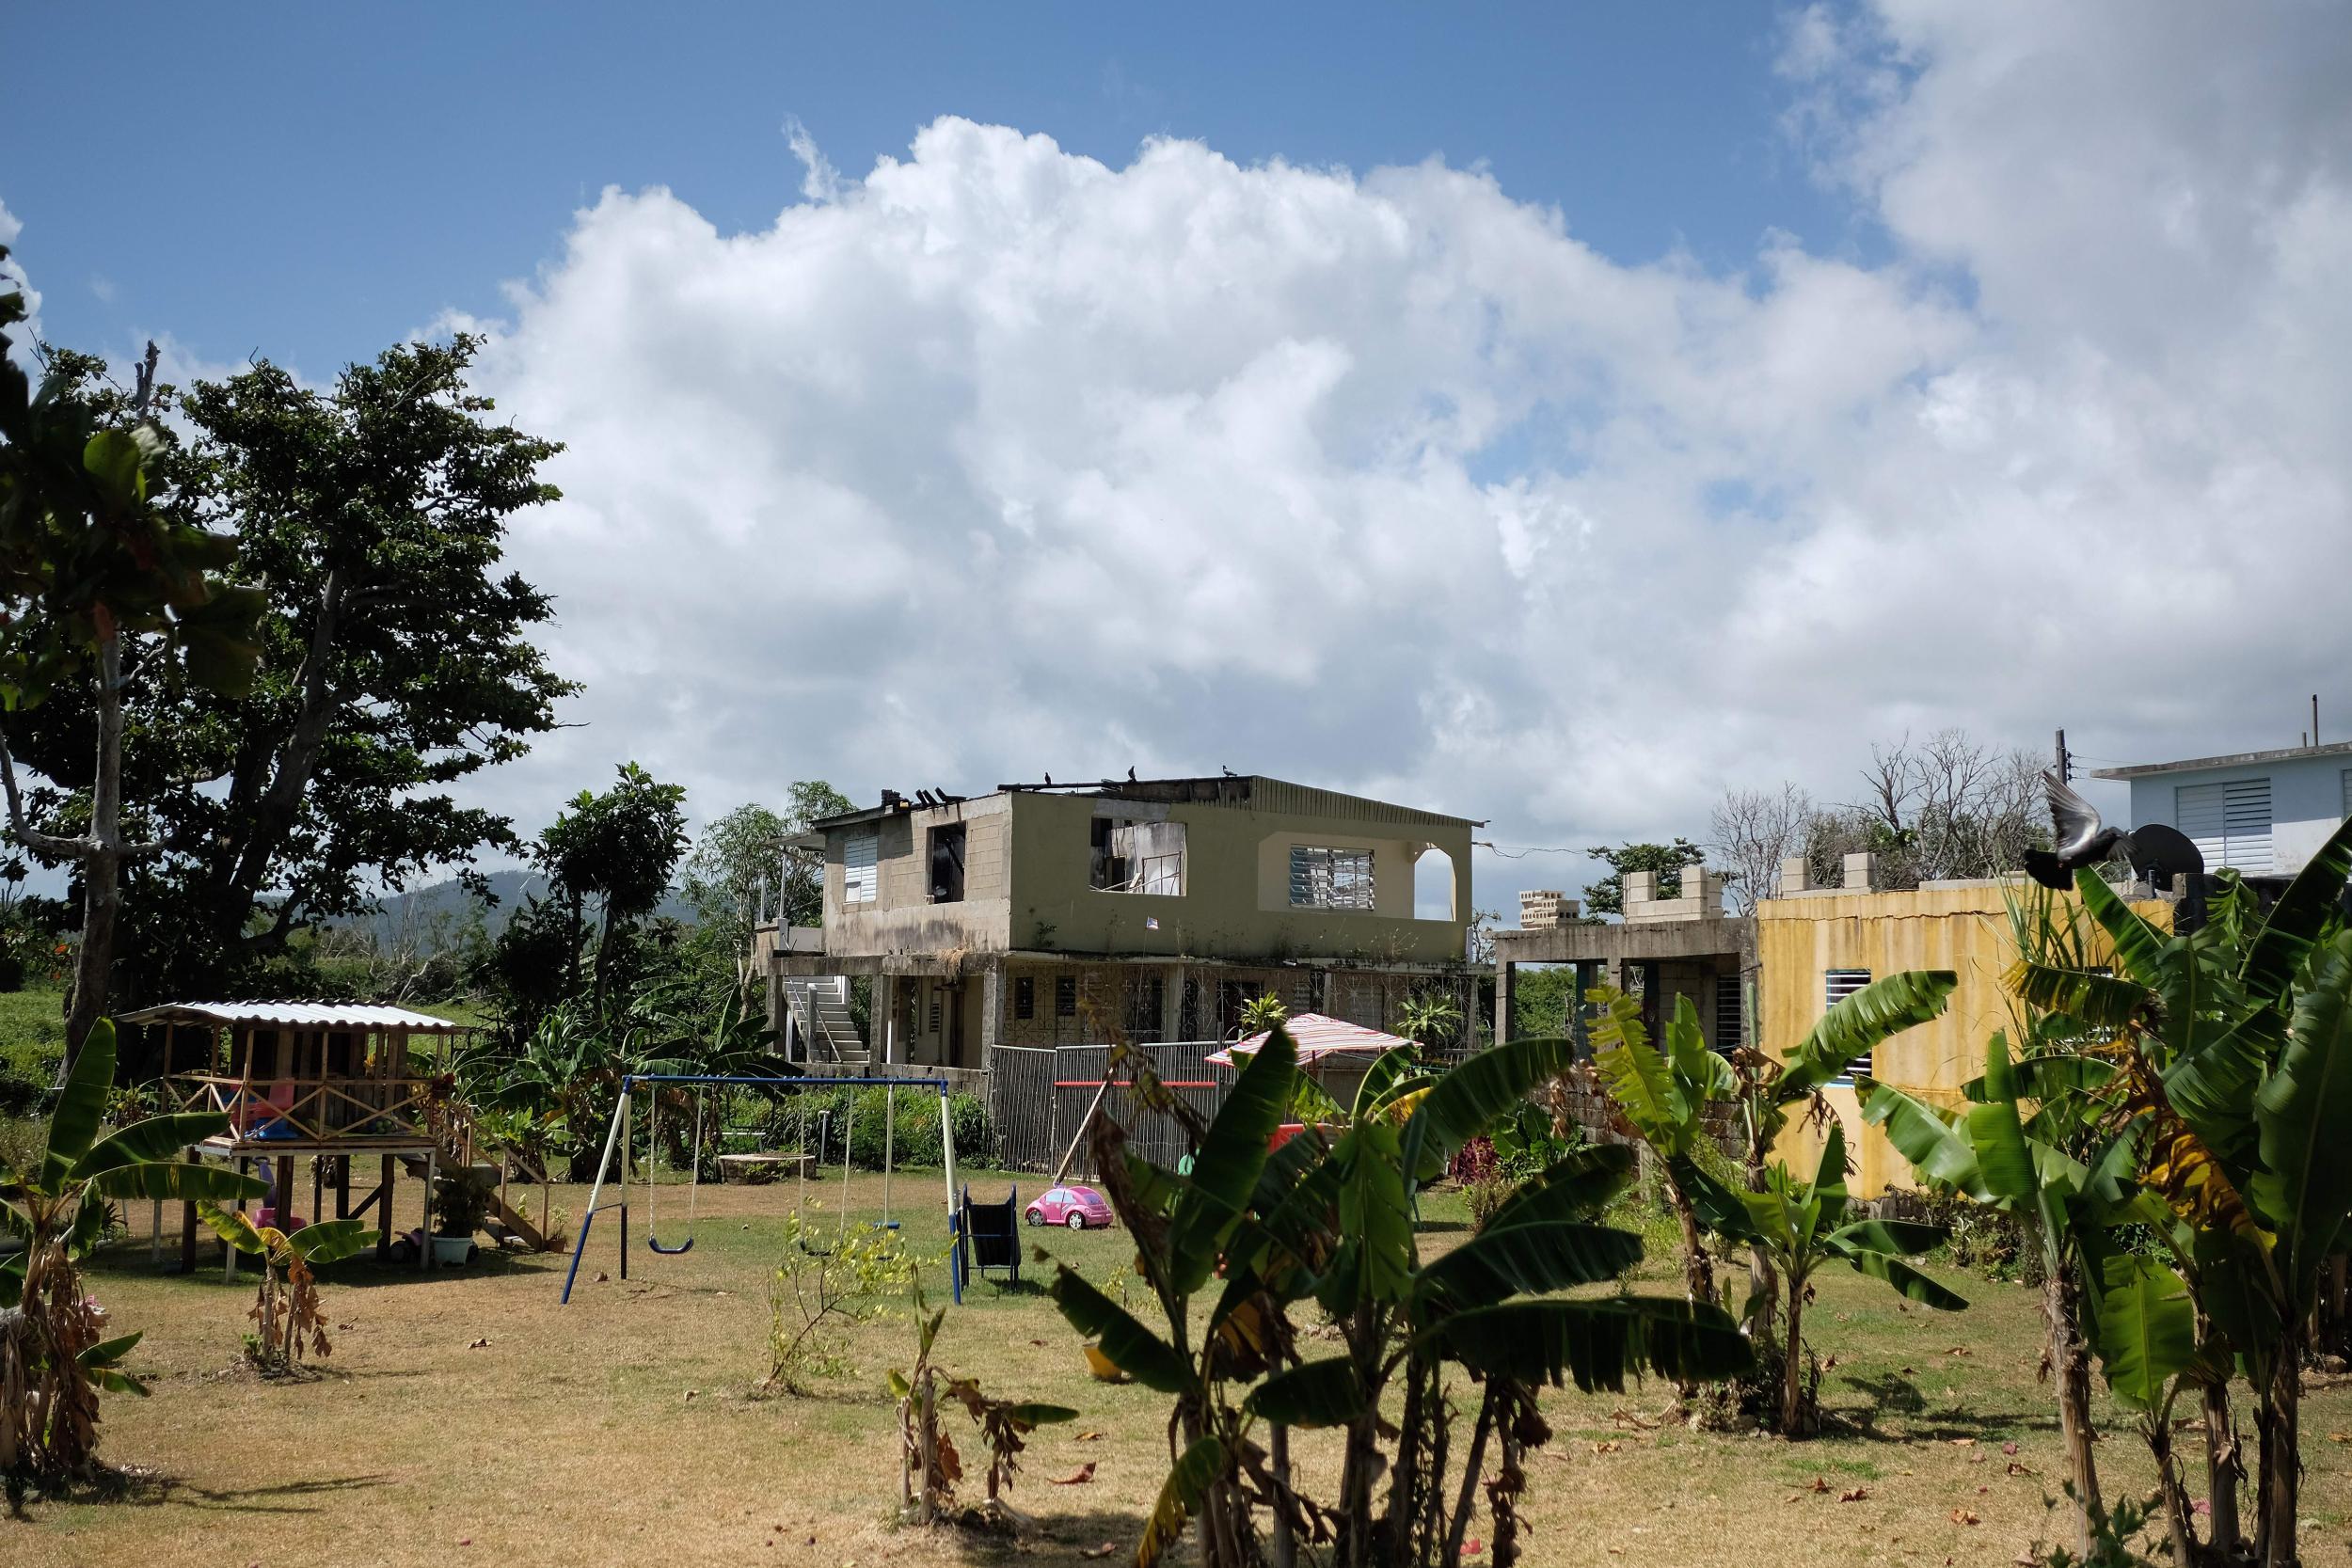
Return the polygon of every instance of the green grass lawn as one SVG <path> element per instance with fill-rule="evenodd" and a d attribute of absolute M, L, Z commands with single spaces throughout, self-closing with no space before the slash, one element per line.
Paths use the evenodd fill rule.
<path fill-rule="evenodd" d="M 28 1564 L 449 1563 L 1070 1563 L 1124 1560 L 1168 1464 L 1166 1397 L 1091 1379 L 1033 1263 L 1020 1286 L 979 1282 L 949 1314 L 937 1356 L 993 1391 L 1075 1406 L 1079 1421 L 1038 1433 L 1009 1500 L 1040 1522 L 1020 1543 L 903 1529 L 889 1521 L 898 1484 L 895 1418 L 882 1377 L 914 1354 L 906 1307 L 842 1334 L 839 1368 L 804 1398 L 764 1393 L 773 1275 L 799 1185 L 702 1187 L 691 1253 L 663 1259 L 644 1250 L 644 1191 L 638 1188 L 628 1277 L 621 1277 L 613 1216 L 597 1220 L 570 1306 L 559 1306 L 567 1258 L 501 1256 L 446 1274 L 339 1264 L 325 1284 L 334 1353 L 318 1377 L 268 1383 L 238 1367 L 252 1276 L 226 1286 L 215 1263 L 186 1279 L 155 1270 L 135 1240 L 103 1259 L 91 1283 L 118 1327 L 149 1332 L 135 1359 L 155 1380 L 152 1398 L 108 1401 L 103 1454 L 142 1478 L 128 1500 L 35 1505 L 30 1523 L 0 1523 L 0 1563 Z M 1932 1313 L 1846 1271 L 1824 1272 L 1806 1324 L 1824 1367 L 1828 1433 L 1804 1443 L 1663 1423 L 1669 1391 L 1653 1383 L 1617 1393 L 1547 1392 L 1544 1407 L 1558 1434 L 1530 1459 L 1530 1563 L 1801 1568 L 1852 1563 L 2006 1563 L 2057 1528 L 2048 1509 L 2062 1465 L 2047 1388 L 2037 1380 L 2041 1340 L 2035 1293 L 1935 1269 L 1974 1302 L 1965 1314 Z M 2307 1560 L 2344 1560 L 2352 1483 L 2333 1433 L 2352 1428 L 2352 1390 L 2313 1378 L 2305 1406 Z M 904 1171 L 891 1181 L 892 1212 L 943 1302 L 946 1194 L 937 1171 Z M 1025 1233 L 1098 1284 L 1120 1277 L 1132 1259 L 1122 1231 Z M 2143 1491 L 2152 1472 L 2125 1420 L 2106 1410 L 2100 1462 L 2112 1496 Z M 1439 1192 L 1424 1213 L 1425 1255 L 1465 1233 L 1457 1200 Z M 1337 1453 L 1324 1434 L 1302 1434 L 1299 1460 L 1309 1485 L 1328 1488 Z M 1671 1245 L 1658 1244 L 1633 1288 L 1671 1296 L 1679 1274 Z M 860 1173 L 850 1182 L 850 1223 L 880 1217 L 881 1178 Z M 1036 1177 L 971 1172 L 976 1199 L 1041 1189 Z M 687 1191 L 669 1185 L 658 1197 L 663 1239 L 684 1236 Z M 416 1224 L 421 1184 L 402 1182 L 397 1222 Z M 837 1173 L 822 1185 L 819 1222 L 841 1215 Z M 558 1188 L 553 1201 L 579 1216 L 586 1190 Z M 969 1459 L 979 1451 L 967 1425 L 949 1427 Z"/>
<path fill-rule="evenodd" d="M 46 1085 L 54 1078 L 56 1063 L 64 1045 L 63 992 L 54 990 L 32 990 L 0 993 L 0 1072 Z"/>

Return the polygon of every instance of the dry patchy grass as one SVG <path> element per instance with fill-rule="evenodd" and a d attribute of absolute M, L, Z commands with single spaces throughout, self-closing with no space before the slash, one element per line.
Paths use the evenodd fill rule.
<path fill-rule="evenodd" d="M 705 1187 L 695 1249 L 682 1258 L 634 1256 L 625 1282 L 601 1223 L 572 1306 L 559 1306 L 563 1258 L 491 1258 L 462 1273 L 421 1275 L 356 1262 L 332 1270 L 326 1292 L 337 1347 L 322 1376 L 269 1384 L 236 1370 L 247 1286 L 157 1275 L 135 1244 L 103 1265 L 94 1285 L 120 1325 L 149 1331 L 138 1362 L 155 1380 L 153 1398 L 109 1400 L 104 1455 L 148 1476 L 126 1498 L 34 1505 L 30 1522 L 0 1523 L 0 1562 L 19 1564 L 465 1563 L 1076 1563 L 1104 1542 L 1130 1544 L 1166 1465 L 1165 1399 L 1086 1377 L 1073 1338 L 1041 1292 L 979 1285 L 948 1319 L 940 1358 L 996 1390 L 1079 1406 L 1082 1420 L 1039 1433 L 1011 1498 L 1042 1527 L 1022 1543 L 901 1529 L 887 1521 L 898 1487 L 895 1431 L 881 1375 L 912 1352 L 905 1316 L 856 1328 L 845 1348 L 852 1368 L 815 1398 L 765 1397 L 767 1287 L 792 1187 Z M 1828 1275 L 1808 1324 L 1831 1365 L 1823 1389 L 1836 1431 L 1808 1444 L 1646 1425 L 1667 1398 L 1656 1384 L 1620 1396 L 1548 1395 L 1558 1436 L 1533 1463 L 1531 1561 L 1546 1564 L 1689 1564 L 2006 1563 L 2053 1526 L 2044 1505 L 2059 1463 L 2053 1420 L 2037 1379 L 2035 1299 L 2019 1288 L 1961 1280 L 1977 1306 L 1957 1317 L 1907 1308 L 1870 1281 Z M 2326 1387 L 2309 1403 L 2311 1561 L 2344 1552 L 2352 1489 L 2329 1431 L 2352 1426 L 2352 1394 Z M 934 1254 L 945 1243 L 937 1173 L 900 1175 L 894 1190 L 909 1245 Z M 1118 1232 L 1030 1234 L 1100 1282 L 1126 1260 Z M 2111 1487 L 2146 1484 L 2138 1446 L 2119 1424 L 2102 1449 Z M 1671 1291 L 1672 1259 L 1646 1264 L 1644 1290 Z M 879 1202 L 879 1179 L 858 1178 L 853 1213 Z M 1455 1223 L 1437 1198 L 1433 1244 Z M 664 1191 L 665 1220 L 682 1214 L 682 1194 Z M 1328 1445 L 1310 1445 L 1306 1464 L 1328 1466 Z M 1052 1485 L 1093 1462 L 1090 1482 Z M 975 1178 L 983 1196 L 1009 1179 Z M 578 1213 L 583 1190 L 557 1196 Z"/>

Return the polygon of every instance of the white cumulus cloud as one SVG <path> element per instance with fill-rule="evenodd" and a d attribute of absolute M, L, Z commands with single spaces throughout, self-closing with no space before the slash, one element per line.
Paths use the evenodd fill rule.
<path fill-rule="evenodd" d="M 626 755 L 688 784 L 707 813 L 814 775 L 871 790 L 1168 770 L 1263 770 L 1490 817 L 1506 844 L 1699 832 L 1722 788 L 1793 776 L 1836 796 L 1871 738 L 1960 722 L 1997 739 L 2038 740 L 2060 722 L 2094 755 L 2292 741 L 2296 700 L 2346 669 L 2351 313 L 2352 125 L 2341 92 L 2352 27 L 2326 8 L 1887 4 L 1799 15 L 1782 60 L 1792 135 L 1884 230 L 1872 261 L 1767 233 L 1737 275 L 1599 255 L 1562 214 L 1443 163 L 1350 171 L 1235 163 L 1200 143 L 1155 139 L 1116 168 L 1020 130 L 942 118 L 859 179 L 841 177 L 795 122 L 802 196 L 763 230 L 724 233 L 667 190 L 606 191 L 495 325 L 480 380 L 517 421 L 569 444 L 552 471 L 566 498 L 519 525 L 517 563 L 561 598 L 556 663 L 589 685 L 567 731 L 497 786 L 528 825 Z M 1585 878 L 1586 862 L 1486 862 L 1480 902 Z"/>

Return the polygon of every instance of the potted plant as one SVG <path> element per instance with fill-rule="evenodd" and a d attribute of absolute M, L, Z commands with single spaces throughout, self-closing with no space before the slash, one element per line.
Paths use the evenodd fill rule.
<path fill-rule="evenodd" d="M 474 1238 L 488 1217 L 492 1198 L 486 1184 L 474 1173 L 466 1170 L 443 1173 L 436 1178 L 433 1205 L 435 1231 L 431 1240 L 436 1264 L 462 1264 L 469 1259 L 474 1250 Z"/>

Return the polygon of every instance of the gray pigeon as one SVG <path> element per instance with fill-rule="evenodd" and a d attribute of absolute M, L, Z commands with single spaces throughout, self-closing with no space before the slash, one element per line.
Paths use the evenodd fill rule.
<path fill-rule="evenodd" d="M 2204 869 L 2201 853 L 2188 837 L 2165 824 L 2149 824 L 2128 831 L 2106 825 L 2096 809 L 2051 770 L 2042 774 L 2053 822 L 2055 851 L 2027 850 L 2024 856 L 2027 872 L 2041 884 L 2060 892 L 2073 889 L 2074 870 L 2108 860 L 2120 847 L 2137 874 L 2146 877 L 2153 886 L 2169 889 L 2174 875 L 2201 875 Z"/>

